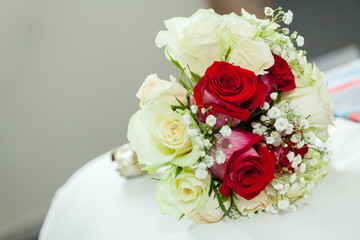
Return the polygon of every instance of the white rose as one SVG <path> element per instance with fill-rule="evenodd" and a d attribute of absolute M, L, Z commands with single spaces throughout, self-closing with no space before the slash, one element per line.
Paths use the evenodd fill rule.
<path fill-rule="evenodd" d="M 112 152 L 112 159 L 118 163 L 118 170 L 121 175 L 122 176 L 128 178 L 140 176 L 146 174 L 146 172 L 140 170 L 145 166 L 141 164 L 136 164 L 137 160 L 138 160 L 135 152 L 132 151 L 129 144 L 126 144 L 116 149 Z"/>
<path fill-rule="evenodd" d="M 266 187 L 264 191 L 260 192 L 260 194 L 254 198 L 250 200 L 248 200 L 235 193 L 234 196 L 233 200 L 235 205 L 242 215 L 247 215 L 254 212 L 259 211 L 265 210 L 267 206 L 272 205 L 276 200 L 276 194 L 273 189 L 269 188 L 271 187 Z"/>
<path fill-rule="evenodd" d="M 217 197 L 216 198 L 213 191 L 206 204 L 206 205 L 203 206 L 196 209 L 192 212 L 189 215 L 190 218 L 195 221 L 199 223 L 213 223 L 218 221 L 221 220 L 224 215 L 224 213 L 219 205 L 219 203 Z M 226 209 L 229 209 L 231 202 L 231 198 L 227 198 L 229 199 L 223 203 Z"/>
<path fill-rule="evenodd" d="M 238 39 L 244 38 L 244 37 L 252 39 L 256 34 L 257 30 L 256 26 L 249 23 L 243 18 L 234 13 L 232 13 L 227 15 L 223 15 L 223 27 L 225 27 Z"/>
<path fill-rule="evenodd" d="M 155 100 L 161 100 L 166 102 L 171 105 L 179 105 L 178 100 L 186 105 L 187 103 L 187 93 L 186 89 L 179 84 L 174 77 L 170 76 L 170 81 L 160 80 L 156 74 L 152 74 L 147 76 L 144 82 L 135 96 L 140 99 L 140 107 L 142 107 L 146 104 Z"/>
<path fill-rule="evenodd" d="M 164 214 L 188 214 L 198 207 L 205 205 L 209 198 L 209 194 L 211 179 L 210 175 L 205 179 L 198 179 L 195 175 L 194 169 L 183 168 L 178 174 L 177 172 L 177 167 L 167 168 L 158 185 L 156 196 L 156 201 L 159 206 L 161 210 Z"/>
<path fill-rule="evenodd" d="M 168 162 L 180 166 L 191 166 L 199 159 L 201 152 L 199 145 L 195 139 L 187 134 L 187 130 L 183 122 L 183 117 L 178 113 L 173 111 L 170 105 L 162 101 L 156 100 L 148 104 L 147 104 L 133 115 L 129 123 L 127 136 L 132 149 L 137 154 L 139 163 L 149 165 L 156 165 L 167 164 Z"/>
<path fill-rule="evenodd" d="M 172 57 L 178 61 L 182 67 L 190 66 L 192 71 L 198 75 L 202 76 L 207 68 L 215 61 L 220 60 L 221 54 L 220 28 L 222 19 L 220 15 L 216 14 L 213 9 L 204 10 L 206 9 L 200 9 L 189 18 L 180 17 L 176 17 L 165 21 L 165 25 L 168 31 L 160 31 L 157 36 L 155 41 L 157 46 L 160 48 L 166 45 L 166 49 Z"/>
<path fill-rule="evenodd" d="M 282 93 L 281 97 L 282 101 L 290 98 L 294 101 L 299 104 L 302 112 L 302 116 L 305 117 L 311 116 L 306 119 L 310 122 L 310 126 L 326 129 L 329 125 L 333 125 L 334 117 L 332 109 L 332 103 L 329 95 L 327 86 L 325 82 L 323 72 L 322 74 L 315 64 L 313 68 L 313 73 L 311 77 L 314 81 L 313 85 L 307 86 L 308 87 L 296 88 L 291 91 Z"/>
<path fill-rule="evenodd" d="M 257 75 L 267 73 L 263 70 L 270 68 L 274 63 L 274 59 L 268 44 L 264 42 L 252 40 L 248 38 L 244 38 L 239 40 L 232 50 L 229 56 L 229 62 L 254 72 Z"/>

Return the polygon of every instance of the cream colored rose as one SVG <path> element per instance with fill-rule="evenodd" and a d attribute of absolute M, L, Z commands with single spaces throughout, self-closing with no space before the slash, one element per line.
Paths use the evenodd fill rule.
<path fill-rule="evenodd" d="M 112 151 L 112 159 L 117 162 L 119 167 L 118 168 L 119 173 L 124 177 L 128 178 L 140 176 L 146 174 L 146 172 L 141 170 L 144 166 L 145 165 L 139 164 L 135 164 L 138 160 L 135 152 L 132 151 L 129 144 L 126 144 Z"/>
<path fill-rule="evenodd" d="M 165 21 L 165 25 L 168 31 L 160 31 L 157 36 L 155 41 L 157 46 L 160 48 L 166 45 L 166 49 L 172 57 L 178 61 L 183 68 L 190 66 L 192 71 L 198 75 L 202 76 L 207 68 L 215 61 L 220 60 L 221 54 L 221 43 L 220 38 L 221 28 L 220 28 L 222 19 L 220 15 L 216 14 L 213 9 L 204 10 L 206 9 L 200 9 L 189 18 L 180 17 L 176 17 Z"/>
<path fill-rule="evenodd" d="M 257 75 L 267 73 L 263 70 L 265 70 L 271 67 L 274 63 L 274 59 L 268 44 L 264 42 L 252 40 L 248 38 L 244 38 L 239 40 L 232 50 L 229 56 L 229 62 L 246 69 L 253 71 Z"/>
<path fill-rule="evenodd" d="M 189 168 L 183 168 L 178 174 L 176 167 L 171 167 L 166 170 L 160 181 L 158 185 L 156 196 L 156 200 L 161 210 L 165 214 L 188 214 L 197 208 L 205 205 L 209 198 L 209 193 L 211 178 L 210 173 L 206 179 L 198 179 L 195 175 L 194 170 Z"/>
<path fill-rule="evenodd" d="M 296 102 L 300 105 L 303 117 L 309 117 L 306 119 L 310 122 L 310 126 L 326 129 L 329 125 L 333 125 L 334 117 L 332 109 L 332 103 L 329 95 L 327 86 L 325 82 L 323 72 L 322 74 L 315 64 L 313 68 L 313 73 L 311 77 L 314 81 L 313 85 L 305 87 L 298 87 L 291 91 L 282 93 L 281 98 L 283 101 L 290 98 Z"/>
<path fill-rule="evenodd" d="M 219 205 L 218 199 L 215 196 L 213 191 L 206 204 L 206 205 L 203 206 L 196 209 L 189 214 L 189 217 L 193 220 L 199 223 L 213 223 L 218 221 L 221 220 L 224 215 L 224 213 Z M 231 204 L 231 198 L 227 198 L 229 199 L 223 203 L 226 209 L 229 209 Z"/>
<path fill-rule="evenodd" d="M 259 195 L 254 198 L 250 200 L 248 200 L 235 193 L 234 196 L 233 201 L 235 205 L 242 215 L 247 215 L 254 212 L 259 211 L 265 210 L 267 206 L 272 205 L 276 200 L 276 194 L 272 188 L 268 187 L 266 187 Z"/>
<path fill-rule="evenodd" d="M 223 21 L 222 25 L 230 31 L 236 39 L 246 38 L 250 38 L 251 39 L 256 35 L 257 31 L 257 29 L 255 25 L 249 23 L 243 18 L 234 13 L 232 13 L 227 15 L 223 15 Z"/>
<path fill-rule="evenodd" d="M 160 80 L 156 74 L 152 74 L 147 76 L 144 82 L 135 96 L 140 99 L 140 107 L 142 107 L 146 104 L 156 99 L 164 101 L 171 105 L 179 105 L 177 99 L 186 105 L 187 103 L 187 93 L 186 89 L 179 84 L 174 77 L 171 76 L 170 79 L 171 81 Z"/>
<path fill-rule="evenodd" d="M 173 111 L 170 105 L 162 101 L 156 100 L 147 104 L 132 116 L 129 123 L 127 136 L 132 149 L 137 154 L 139 163 L 149 165 L 160 165 L 170 162 L 173 164 L 180 166 L 191 166 L 199 159 L 201 151 L 199 143 L 187 134 L 187 130 L 183 122 L 183 117 L 178 113 Z"/>

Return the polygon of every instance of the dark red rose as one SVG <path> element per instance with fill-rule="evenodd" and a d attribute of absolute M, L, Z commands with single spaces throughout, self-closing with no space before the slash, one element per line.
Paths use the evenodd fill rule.
<path fill-rule="evenodd" d="M 233 147 L 231 149 L 224 147 L 214 147 L 214 150 L 221 150 L 225 153 L 226 157 L 225 163 L 220 165 L 216 164 L 211 168 L 211 173 L 223 182 L 219 190 L 224 196 L 230 196 L 230 189 L 246 199 L 249 200 L 257 196 L 271 182 L 274 177 L 275 162 L 277 161 L 267 148 L 265 144 L 261 144 L 262 137 L 253 133 L 238 129 L 234 129 L 230 137 L 222 139 L 220 139 L 218 146 L 227 146 L 231 143 Z"/>
<path fill-rule="evenodd" d="M 224 124 L 226 124 L 225 119 L 229 120 L 234 119 L 234 123 L 233 126 L 237 124 L 242 120 L 244 121 L 248 120 L 251 110 L 255 109 L 263 104 L 265 100 L 265 93 L 268 91 L 266 85 L 259 80 L 253 72 L 225 62 L 214 62 L 206 71 L 204 76 L 200 80 L 198 84 L 194 88 L 192 103 L 198 105 L 199 109 L 212 107 L 212 112 L 207 114 L 214 114 L 219 120 L 215 128 Z M 205 122 L 206 116 L 199 111 L 198 112 L 198 117 L 200 121 Z"/>
<path fill-rule="evenodd" d="M 277 89 L 286 92 L 292 90 L 296 88 L 295 79 L 287 62 L 279 56 L 275 54 L 273 54 L 274 60 L 274 64 L 271 68 L 266 70 L 268 73 L 264 75 L 259 76 L 259 80 L 260 78 L 267 86 L 269 91 L 268 92 L 267 96 L 272 92 L 275 90 L 272 84 L 275 84 L 277 87 Z"/>
<path fill-rule="evenodd" d="M 283 147 L 283 146 L 272 148 L 271 151 L 275 158 L 277 162 L 275 166 L 276 169 L 281 169 L 284 167 L 288 168 L 291 172 L 295 172 L 293 167 L 291 167 L 291 163 L 287 157 L 286 155 L 290 152 L 293 151 L 296 157 L 299 153 L 303 159 L 305 155 L 306 155 L 308 151 L 308 147 L 306 143 L 302 148 L 295 148 L 296 144 L 290 141 L 286 141 L 287 147 Z"/>

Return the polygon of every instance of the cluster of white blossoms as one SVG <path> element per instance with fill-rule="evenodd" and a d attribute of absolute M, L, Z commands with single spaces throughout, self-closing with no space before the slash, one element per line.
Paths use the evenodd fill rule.
<path fill-rule="evenodd" d="M 199 122 L 196 124 L 193 119 L 196 119 L 196 115 L 199 109 L 197 105 L 190 106 L 191 112 L 186 112 L 183 116 L 183 122 L 186 127 L 189 137 L 195 137 L 195 140 L 198 144 L 201 150 L 201 154 L 198 162 L 191 167 L 195 170 L 195 175 L 200 179 L 204 179 L 209 175 L 208 169 L 212 167 L 216 163 L 220 165 L 224 163 L 226 158 L 225 154 L 222 150 L 217 150 L 214 152 L 211 150 L 213 145 L 221 138 L 225 138 L 230 136 L 232 132 L 231 128 L 227 125 L 222 126 L 218 129 L 214 129 L 217 122 L 217 118 L 213 115 L 208 115 L 206 118 L 205 123 L 201 123 Z M 201 110 L 202 114 L 206 114 L 212 110 L 210 109 L 202 108 Z M 218 138 L 215 137 L 215 133 L 219 134 Z M 191 114 L 195 114 L 192 118 Z"/>
<path fill-rule="evenodd" d="M 279 167 L 278 172 L 272 181 L 269 185 L 276 191 L 276 197 L 272 205 L 268 205 L 265 211 L 268 213 L 276 214 L 282 211 L 296 211 L 298 206 L 294 203 L 299 199 L 303 199 L 307 200 L 309 195 L 313 190 L 320 177 L 324 176 L 328 172 L 329 158 L 329 152 L 324 144 L 311 129 L 308 121 L 302 116 L 299 104 L 289 99 L 274 104 L 272 107 L 267 102 L 263 105 L 262 109 L 264 113 L 257 122 L 252 122 L 253 132 L 263 137 L 266 144 L 279 152 L 278 158 L 286 158 L 290 164 L 288 167 Z M 303 158 L 301 154 L 295 153 L 305 147 L 309 149 Z M 287 154 L 281 157 L 281 150 L 288 149 Z M 276 100 L 278 94 L 273 94 L 271 100 Z"/>
<path fill-rule="evenodd" d="M 284 59 L 291 65 L 300 65 L 305 70 L 307 62 L 306 55 L 306 51 L 296 49 L 295 44 L 299 47 L 303 47 L 304 43 L 304 38 L 295 31 L 291 35 L 288 27 L 281 28 L 277 23 L 282 22 L 287 25 L 291 24 L 293 18 L 293 14 L 291 10 L 284 12 L 281 7 L 274 10 L 266 6 L 265 10 L 265 14 L 269 19 L 262 27 L 263 30 L 260 35 L 269 45 L 272 52 L 280 56 Z M 272 26 L 277 27 L 277 31 L 275 32 L 267 31 L 265 30 Z"/>

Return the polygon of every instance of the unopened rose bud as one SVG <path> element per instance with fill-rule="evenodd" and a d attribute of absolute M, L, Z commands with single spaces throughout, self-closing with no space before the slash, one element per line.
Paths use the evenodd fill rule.
<path fill-rule="evenodd" d="M 137 163 L 137 156 L 135 152 L 130 149 L 130 144 L 126 144 L 112 151 L 112 160 L 118 162 L 118 170 L 121 176 L 128 178 L 140 176 L 147 174 L 147 172 L 141 170 L 145 165 Z"/>

